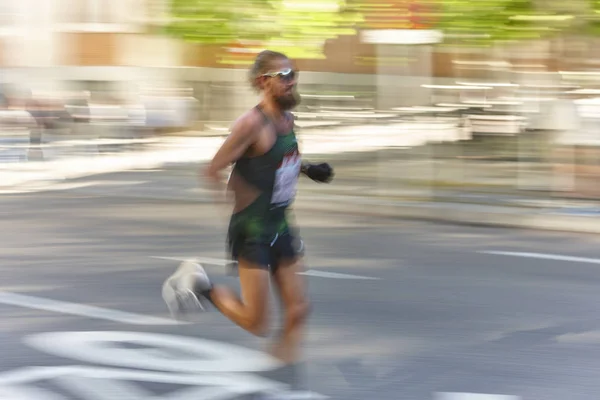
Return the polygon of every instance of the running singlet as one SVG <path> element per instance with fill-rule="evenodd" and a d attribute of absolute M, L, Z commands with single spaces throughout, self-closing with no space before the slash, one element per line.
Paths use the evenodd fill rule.
<path fill-rule="evenodd" d="M 262 210 L 269 211 L 287 208 L 293 201 L 295 197 L 301 168 L 301 158 L 296 137 L 293 128 L 289 133 L 277 134 L 276 140 L 272 148 L 262 155 L 254 157 L 243 157 L 234 164 L 234 172 L 252 186 L 260 191 L 258 202 L 262 203 Z M 265 123 L 271 123 L 265 115 Z"/>
<path fill-rule="evenodd" d="M 292 258 L 296 256 L 295 235 L 288 221 L 287 212 L 288 207 L 294 201 L 301 169 L 301 158 L 295 133 L 292 128 L 289 132 L 278 132 L 274 145 L 264 154 L 256 157 L 242 157 L 235 163 L 232 173 L 236 175 L 234 186 L 238 188 L 237 196 L 244 197 L 244 190 L 249 191 L 254 199 L 247 207 L 233 214 L 230 221 L 228 232 L 228 245 L 232 259 L 237 260 L 241 257 L 255 264 L 276 268 L 276 260 L 282 257 Z M 265 124 L 272 124 L 264 114 Z M 258 191 L 257 196 L 254 198 L 254 191 Z M 237 180 L 244 180 L 243 185 Z"/>

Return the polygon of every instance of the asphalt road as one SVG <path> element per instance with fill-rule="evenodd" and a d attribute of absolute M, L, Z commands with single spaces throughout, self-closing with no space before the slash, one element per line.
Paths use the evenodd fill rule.
<path fill-rule="evenodd" d="M 296 214 L 308 252 L 307 261 L 313 275 L 307 277 L 313 308 L 306 344 L 306 381 L 311 391 L 335 399 L 430 400 L 442 393 L 469 393 L 513 395 L 522 400 L 597 400 L 600 389 L 599 245 L 600 237 L 465 227 L 306 212 Z M 264 340 L 250 337 L 216 312 L 202 314 L 194 324 L 173 324 L 160 297 L 161 282 L 177 267 L 177 261 L 165 259 L 191 257 L 223 259 L 226 213 L 213 205 L 126 195 L 127 188 L 161 186 L 153 172 L 145 172 L 144 184 L 135 185 L 132 173 L 93 178 L 96 185 L 52 192 L 1 196 L 2 289 L 0 293 L 1 343 L 0 397 L 13 400 L 212 399 L 250 398 L 245 394 L 273 384 L 276 373 L 260 353 Z M 226 275 L 223 266 L 207 266 L 215 281 L 237 286 L 235 278 Z M 468 400 L 497 400 L 489 395 Z M 512 255 L 489 252 L 516 252 Z"/>

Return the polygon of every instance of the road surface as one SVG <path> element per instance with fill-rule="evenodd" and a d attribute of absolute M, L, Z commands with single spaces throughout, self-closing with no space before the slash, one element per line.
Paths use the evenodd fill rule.
<path fill-rule="evenodd" d="M 423 400 L 442 399 L 473 400 L 596 400 L 600 389 L 600 318 L 598 314 L 600 273 L 599 238 L 589 236 L 465 227 L 307 212 L 296 214 L 306 245 L 310 296 L 314 308 L 306 342 L 306 384 L 313 395 L 341 399 Z M 135 180 L 159 184 L 147 170 L 143 179 L 130 173 L 104 176 L 92 186 L 56 191 L 1 196 L 2 268 L 0 350 L 0 398 L 16 400 L 209 399 L 250 399 L 253 392 L 279 389 L 281 399 L 288 379 L 261 352 L 264 342 L 240 331 L 216 311 L 202 315 L 192 324 L 177 324 L 169 317 L 159 295 L 162 282 L 177 266 L 176 258 L 195 257 L 223 260 L 226 212 L 211 204 L 128 196 L 123 189 L 137 187 Z M 220 265 L 206 266 L 217 283 L 238 284 Z M 473 393 L 479 397 L 450 397 L 449 393 Z"/>

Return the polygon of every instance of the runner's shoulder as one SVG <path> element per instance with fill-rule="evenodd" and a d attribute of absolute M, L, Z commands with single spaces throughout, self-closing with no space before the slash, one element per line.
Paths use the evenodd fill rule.
<path fill-rule="evenodd" d="M 234 121 L 231 128 L 231 132 L 237 132 L 244 135 L 256 135 L 259 133 L 264 121 L 262 116 L 259 111 L 253 108 L 243 114 Z"/>

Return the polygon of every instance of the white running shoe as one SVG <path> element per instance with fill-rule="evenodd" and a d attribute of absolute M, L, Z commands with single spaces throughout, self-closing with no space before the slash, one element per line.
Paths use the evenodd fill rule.
<path fill-rule="evenodd" d="M 199 264 L 192 261 L 184 261 L 178 268 L 175 273 L 165 280 L 162 287 L 162 296 L 171 314 L 175 318 L 179 318 L 190 312 L 199 311 L 206 311 L 209 303 L 208 299 L 195 294 L 210 290 L 212 286 L 208 277 L 203 267 Z"/>

